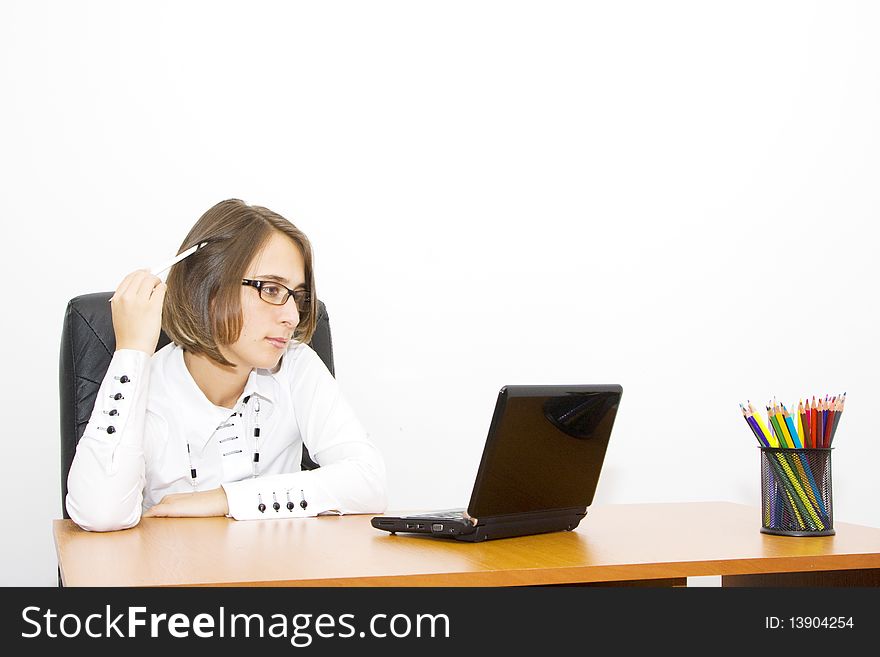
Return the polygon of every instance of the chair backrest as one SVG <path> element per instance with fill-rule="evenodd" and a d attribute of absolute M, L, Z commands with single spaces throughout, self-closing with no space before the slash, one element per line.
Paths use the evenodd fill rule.
<path fill-rule="evenodd" d="M 66 508 L 67 478 L 77 445 L 91 416 L 97 394 L 115 350 L 115 338 L 109 301 L 113 291 L 78 296 L 70 300 L 64 316 L 59 363 L 61 469 L 61 499 L 64 518 L 69 518 Z M 331 372 L 335 375 L 329 317 L 323 302 L 319 302 L 317 327 L 310 344 Z M 308 470 L 318 467 L 303 446 L 302 468 Z M 171 342 L 163 330 L 157 345 L 157 350 Z"/>

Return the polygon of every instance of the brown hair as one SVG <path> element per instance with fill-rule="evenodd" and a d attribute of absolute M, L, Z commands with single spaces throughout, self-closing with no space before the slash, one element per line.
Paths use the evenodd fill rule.
<path fill-rule="evenodd" d="M 181 245 L 178 253 L 203 242 L 207 244 L 171 268 L 167 280 L 167 287 L 162 316 L 163 329 L 172 341 L 191 353 L 206 355 L 221 365 L 232 366 L 219 351 L 218 345 L 230 345 L 238 339 L 243 323 L 241 308 L 241 282 L 247 267 L 264 246 L 274 231 L 284 234 L 296 243 L 303 255 L 306 285 L 311 297 L 308 311 L 301 313 L 293 338 L 306 344 L 312 338 L 317 322 L 317 306 L 311 245 L 306 235 L 285 218 L 265 207 L 249 205 L 238 199 L 230 199 L 218 203 L 204 213 L 192 228 Z"/>

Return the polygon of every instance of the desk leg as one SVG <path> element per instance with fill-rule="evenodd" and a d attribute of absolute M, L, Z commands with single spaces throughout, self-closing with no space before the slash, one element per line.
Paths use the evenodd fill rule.
<path fill-rule="evenodd" d="M 687 577 L 683 578 L 673 578 L 642 580 L 637 580 L 613 582 L 592 583 L 588 586 L 639 587 L 687 587 Z"/>
<path fill-rule="evenodd" d="M 774 573 L 746 575 L 722 576 L 722 587 L 729 587 L 875 587 L 880 586 L 880 569 L 857 569 L 853 570 L 804 572 L 788 573 Z"/>
<path fill-rule="evenodd" d="M 562 584 L 551 585 L 551 586 L 562 587 L 578 586 L 579 587 L 678 587 L 687 587 L 687 577 L 683 578 L 673 578 L 638 580 L 632 580 L 601 582 L 593 582 Z"/>

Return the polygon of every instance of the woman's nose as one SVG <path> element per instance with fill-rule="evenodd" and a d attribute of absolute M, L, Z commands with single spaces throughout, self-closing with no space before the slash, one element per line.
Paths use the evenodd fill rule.
<path fill-rule="evenodd" d="M 299 314 L 295 300 L 292 296 L 289 296 L 287 300 L 283 305 L 279 306 L 280 310 L 281 320 L 289 322 L 291 325 L 296 326 L 299 321 Z"/>

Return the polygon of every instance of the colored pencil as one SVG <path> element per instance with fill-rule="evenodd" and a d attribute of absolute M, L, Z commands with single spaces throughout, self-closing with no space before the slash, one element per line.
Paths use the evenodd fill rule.
<path fill-rule="evenodd" d="M 767 447 L 773 446 L 773 442 L 767 430 L 764 426 L 759 417 L 747 409 L 747 418 L 752 424 L 760 443 Z"/>
<path fill-rule="evenodd" d="M 803 418 L 804 416 L 802 412 L 797 413 L 797 432 L 802 438 L 803 443 L 803 447 L 807 447 L 808 443 L 806 435 L 804 431 Z"/>
<path fill-rule="evenodd" d="M 827 394 L 824 398 L 820 398 L 820 406 L 819 421 L 821 426 L 823 441 L 823 448 L 825 445 L 825 441 L 827 437 L 827 414 L 828 416 L 827 407 L 828 399 Z"/>
<path fill-rule="evenodd" d="M 779 447 L 790 447 L 780 426 L 776 415 L 769 406 L 768 408 L 768 423 L 773 427 Z"/>
<path fill-rule="evenodd" d="M 838 427 L 843 410 L 845 401 L 846 393 L 842 393 L 844 394 L 839 398 L 838 403 L 838 407 L 835 416 L 834 423 L 832 429 L 831 435 L 828 442 L 829 442 L 829 448 L 836 434 L 837 428 Z"/>
<path fill-rule="evenodd" d="M 809 412 L 809 400 L 808 398 L 806 406 L 801 399 L 800 401 L 799 399 L 798 412 L 800 423 L 801 434 L 803 437 L 804 447 L 813 447 L 812 440 L 810 433 Z"/>
<path fill-rule="evenodd" d="M 774 437 L 773 437 L 768 429 L 764 424 L 759 414 L 754 408 L 750 401 L 747 401 L 749 411 L 761 430 L 761 431 L 767 440 L 768 446 L 775 447 L 779 446 Z"/>
<path fill-rule="evenodd" d="M 791 448 L 795 447 L 792 437 L 787 428 L 784 416 L 783 416 L 781 407 L 774 401 L 774 415 L 779 426 L 787 447 Z"/>
<path fill-rule="evenodd" d="M 825 442 L 831 441 L 831 427 L 834 426 L 834 405 L 837 401 L 837 397 L 830 397 L 832 398 L 825 397 L 825 407 L 828 411 L 828 415 L 825 419 Z"/>
<path fill-rule="evenodd" d="M 790 414 L 784 404 L 781 404 L 782 414 L 788 431 L 794 447 L 799 449 L 803 447 L 798 433 L 795 427 Z"/>
<path fill-rule="evenodd" d="M 768 446 L 757 425 L 744 406 L 740 403 L 740 407 L 743 415 L 749 425 L 751 430 L 762 446 Z"/>
<path fill-rule="evenodd" d="M 810 423 L 811 421 L 812 441 L 813 445 L 817 448 L 821 447 L 821 443 L 819 439 L 818 426 L 818 421 L 817 404 L 815 394 L 812 399 L 811 408 L 811 416 Z"/>
<path fill-rule="evenodd" d="M 753 415 L 740 403 L 741 412 L 749 425 L 753 433 L 762 447 L 767 447 L 769 444 Z M 771 526 L 772 518 L 776 517 L 775 510 L 778 504 L 776 495 L 768 496 L 767 503 L 763 504 L 763 520 L 765 526 Z"/>

